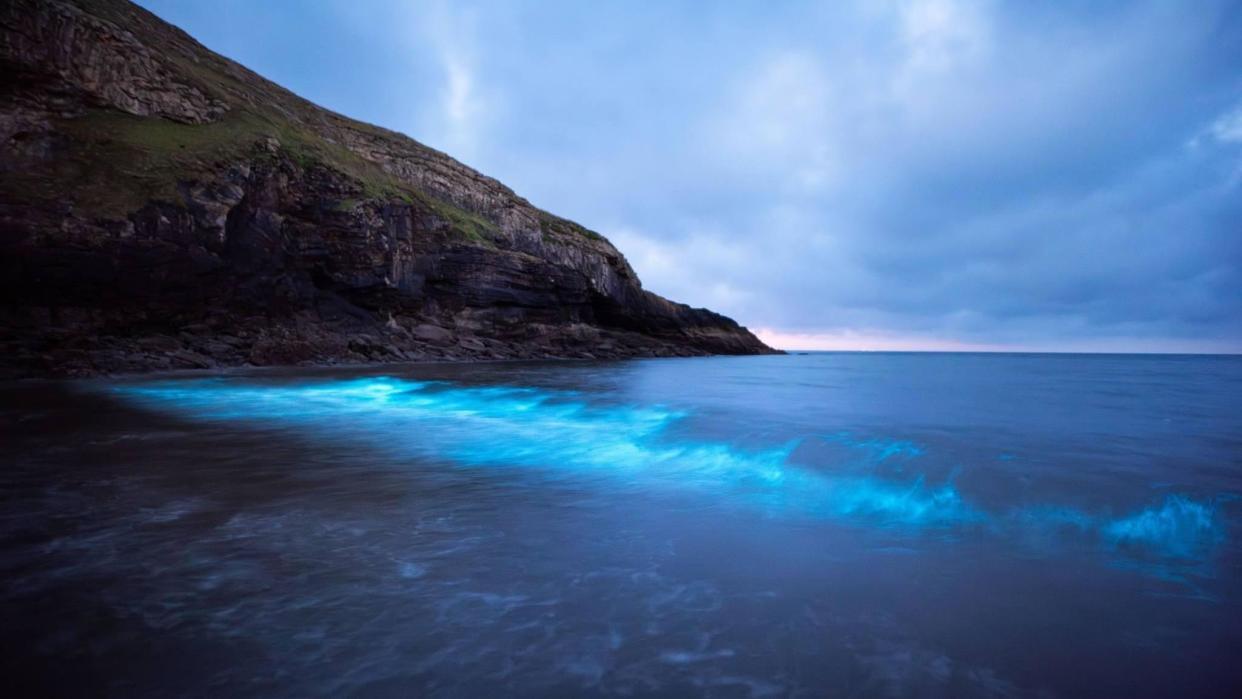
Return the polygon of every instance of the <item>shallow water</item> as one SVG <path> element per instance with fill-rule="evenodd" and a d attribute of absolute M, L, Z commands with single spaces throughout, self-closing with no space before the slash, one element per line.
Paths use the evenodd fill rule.
<path fill-rule="evenodd" d="M 5 461 L 0 529 L 0 598 L 5 608 L 0 667 L 23 694 L 243 696 L 577 695 L 684 696 L 1236 696 L 1242 693 L 1242 667 L 1234 661 L 1242 636 L 1242 362 L 1241 358 L 1012 355 L 815 354 L 790 356 L 591 363 L 436 365 L 5 386 L 0 392 Z"/>

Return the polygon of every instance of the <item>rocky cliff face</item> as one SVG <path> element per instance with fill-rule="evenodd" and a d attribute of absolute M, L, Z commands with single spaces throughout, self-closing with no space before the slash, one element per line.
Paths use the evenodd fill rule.
<path fill-rule="evenodd" d="M 456 358 L 664 356 L 771 351 L 745 329 L 717 313 L 676 304 L 645 290 L 619 251 L 598 234 L 534 207 L 500 183 L 404 136 L 325 111 L 198 44 L 187 35 L 126 0 L 7 0 L 0 8 L 0 93 L 0 362 L 17 374 L 86 373 L 221 365 Z"/>

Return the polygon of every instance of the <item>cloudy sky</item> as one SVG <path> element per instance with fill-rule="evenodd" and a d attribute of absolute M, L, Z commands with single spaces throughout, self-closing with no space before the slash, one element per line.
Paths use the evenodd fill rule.
<path fill-rule="evenodd" d="M 626 254 L 648 288 L 671 298 L 725 312 L 783 348 L 1242 351 L 1242 2 L 1015 3 L 963 0 L 824 2 L 432 2 L 252 0 L 141 0 L 143 4 L 218 51 L 331 109 L 409 134 L 508 184 L 534 203 L 604 233 Z"/>

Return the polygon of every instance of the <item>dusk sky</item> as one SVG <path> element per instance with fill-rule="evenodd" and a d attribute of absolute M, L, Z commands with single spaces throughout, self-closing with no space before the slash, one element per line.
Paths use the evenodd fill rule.
<path fill-rule="evenodd" d="M 1017 349 L 1082 351 L 1242 351 L 1242 2 L 1020 3 L 957 1 L 789 3 L 463 2 L 140 0 L 142 4 L 214 49 L 325 107 L 411 135 L 504 182 L 534 204 L 604 233 L 625 253 L 646 287 L 670 298 L 723 312 L 784 348 L 911 349 Z"/>

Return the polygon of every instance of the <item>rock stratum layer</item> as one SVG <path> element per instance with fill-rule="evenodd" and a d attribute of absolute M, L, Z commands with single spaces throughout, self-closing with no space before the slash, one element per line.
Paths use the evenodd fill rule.
<path fill-rule="evenodd" d="M 504 185 L 408 137 L 326 111 L 202 46 L 186 34 L 126 0 L 7 0 L 0 5 L 0 139 L 4 144 L 0 165 L 0 361 L 9 375 L 80 374 L 214 366 L 484 358 L 680 356 L 771 352 L 757 337 L 724 316 L 669 301 L 644 289 L 621 253 L 602 236 L 533 206 Z"/>

